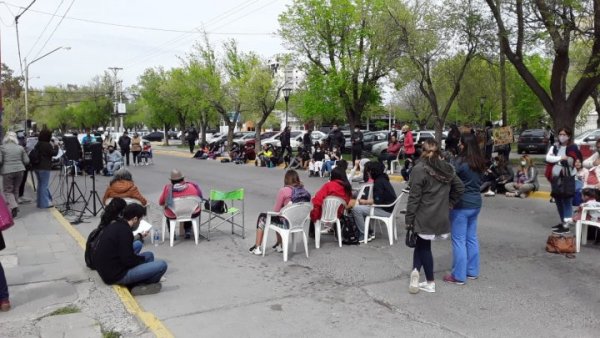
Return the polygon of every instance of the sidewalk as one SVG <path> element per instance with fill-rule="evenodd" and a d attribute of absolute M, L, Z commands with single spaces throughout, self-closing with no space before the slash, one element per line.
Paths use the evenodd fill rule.
<path fill-rule="evenodd" d="M 189 152 L 189 148 L 183 148 L 179 146 L 167 146 L 161 145 L 157 143 L 153 143 L 153 150 L 156 154 L 174 156 L 187 158 L 191 158 L 193 156 Z M 540 190 L 530 194 L 530 197 L 534 198 L 543 199 L 550 199 L 550 188 L 549 183 L 546 182 L 541 174 L 544 173 L 540 171 L 538 179 L 540 183 Z M 390 176 L 390 180 L 394 182 L 403 182 L 404 180 L 401 175 L 395 173 Z M 253 165 L 251 161 L 246 165 Z"/>
<path fill-rule="evenodd" d="M 0 337 L 102 337 L 111 333 L 119 333 L 123 337 L 149 337 L 153 336 L 129 313 L 111 286 L 105 285 L 96 273 L 88 269 L 85 265 L 82 249 L 59 220 L 60 214 L 54 209 L 37 209 L 34 203 L 19 206 L 20 212 L 13 227 L 2 233 L 6 242 L 6 249 L 0 252 L 0 258 L 6 274 L 12 308 L 9 312 L 0 313 Z M 30 191 L 28 196 L 35 196 Z"/>

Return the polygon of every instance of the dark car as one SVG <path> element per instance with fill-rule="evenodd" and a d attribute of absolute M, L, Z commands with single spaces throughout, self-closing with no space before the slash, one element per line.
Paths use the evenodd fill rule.
<path fill-rule="evenodd" d="M 373 145 L 387 140 L 387 132 L 383 131 L 365 131 L 367 132 L 363 132 L 363 151 L 366 152 L 370 153 L 372 149 Z"/>
<path fill-rule="evenodd" d="M 543 129 L 528 129 L 521 132 L 518 139 L 517 150 L 518 154 L 524 153 L 539 153 L 544 154 L 548 151 L 549 145 L 549 134 L 547 130 Z"/>
<path fill-rule="evenodd" d="M 156 132 L 152 132 L 143 136 L 142 135 L 142 139 L 150 141 L 162 141 L 164 138 L 164 134 L 163 132 L 155 131 Z"/>

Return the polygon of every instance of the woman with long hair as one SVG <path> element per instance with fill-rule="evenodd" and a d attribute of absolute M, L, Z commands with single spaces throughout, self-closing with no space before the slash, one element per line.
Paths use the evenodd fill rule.
<path fill-rule="evenodd" d="M 464 190 L 463 184 L 456 175 L 452 166 L 441 157 L 438 143 L 432 139 L 426 139 L 422 146 L 422 153 L 420 159 L 413 168 L 409 183 L 410 189 L 405 219 L 406 227 L 413 230 L 417 235 L 417 241 L 413 256 L 413 269 L 410 276 L 409 292 L 414 294 L 420 291 L 435 293 L 434 268 L 433 257 L 431 249 L 431 241 L 448 238 L 450 231 L 450 223 L 448 211 L 458 202 Z M 421 267 L 426 275 L 426 281 L 419 283 Z"/>
<path fill-rule="evenodd" d="M 279 212 L 284 207 L 292 202 L 292 195 L 294 190 L 299 188 L 304 190 L 303 185 L 296 170 L 287 170 L 284 177 L 284 186 L 280 188 L 276 197 L 273 209 L 274 212 Z M 262 255 L 262 251 L 261 246 L 265 229 L 265 225 L 267 213 L 264 212 L 259 214 L 257 221 L 257 227 L 255 244 L 249 250 L 250 253 L 257 255 Z M 277 240 L 275 244 L 272 248 L 278 252 L 283 252 L 281 236 L 277 232 Z M 284 218 L 276 217 L 272 217 L 271 222 L 282 227 L 288 226 Z M 310 202 L 310 194 L 307 198 Z"/>
<path fill-rule="evenodd" d="M 572 133 L 570 129 L 565 127 L 558 130 L 558 142 L 553 145 L 549 150 L 546 156 L 546 160 L 550 165 L 550 171 L 547 175 L 552 183 L 552 189 L 551 194 L 555 201 L 560 219 L 560 223 L 553 227 L 555 233 L 566 233 L 570 231 L 568 227 L 572 220 L 572 201 L 575 189 L 575 180 L 562 180 L 563 184 L 559 186 L 557 183 L 561 177 L 573 177 L 578 173 L 574 166 L 576 159 L 582 160 L 582 155 L 577 146 L 572 142 Z M 563 186 L 566 184 L 573 185 L 568 187 Z"/>
<path fill-rule="evenodd" d="M 37 143 L 32 151 L 36 153 L 36 163 L 31 164 L 35 172 L 38 184 L 37 191 L 37 208 L 49 208 L 53 207 L 52 200 L 52 196 L 50 192 L 49 187 L 52 163 L 52 157 L 58 155 L 58 147 L 51 142 L 51 131 L 45 128 L 40 131 Z"/>
<path fill-rule="evenodd" d="M 538 172 L 533 163 L 532 159 L 527 155 L 523 155 L 520 160 L 519 167 L 512 182 L 507 183 L 505 184 L 506 194 L 507 197 L 517 197 L 526 198 L 530 192 L 535 191 L 540 187 L 537 178 Z"/>
<path fill-rule="evenodd" d="M 312 200 L 313 208 L 310 214 L 311 222 L 313 223 L 320 219 L 322 214 L 322 206 L 325 198 L 329 196 L 334 196 L 342 198 L 348 205 L 352 197 L 352 187 L 348 179 L 344 168 L 339 166 L 331 171 L 330 180 L 321 187 L 314 196 Z M 320 230 L 323 233 L 332 232 L 333 230 L 330 226 L 324 228 Z M 340 217 L 345 209 L 341 208 L 338 211 L 338 217 Z"/>
<path fill-rule="evenodd" d="M 486 168 L 486 161 L 482 154 L 476 138 L 473 134 L 463 133 L 459 143 L 459 153 L 454 163 L 456 173 L 464 185 L 464 192 L 458 202 L 450 212 L 453 255 L 452 272 L 444 277 L 445 282 L 463 285 L 467 279 L 477 279 L 479 275 L 479 247 L 477 233 L 477 218 L 481 210 L 482 202 L 480 191 L 481 180 Z"/>

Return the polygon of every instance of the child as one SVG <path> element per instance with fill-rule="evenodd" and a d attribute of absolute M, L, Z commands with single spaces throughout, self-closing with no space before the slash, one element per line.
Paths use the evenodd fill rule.
<path fill-rule="evenodd" d="M 582 213 L 583 207 L 600 207 L 600 202 L 597 201 L 597 193 L 595 189 L 589 188 L 584 188 L 581 193 L 582 193 L 582 199 L 583 201 L 575 213 L 572 218 L 574 222 L 581 220 Z M 592 219 L 596 219 L 600 218 L 600 211 L 593 210 L 595 211 L 589 211 L 587 215 L 588 220 Z"/>
<path fill-rule="evenodd" d="M 140 155 L 143 160 L 145 165 L 153 164 L 153 158 L 151 145 L 150 141 L 143 140 L 142 143 L 142 151 Z"/>

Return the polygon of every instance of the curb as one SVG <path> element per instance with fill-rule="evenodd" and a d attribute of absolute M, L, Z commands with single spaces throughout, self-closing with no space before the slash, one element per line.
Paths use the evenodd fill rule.
<path fill-rule="evenodd" d="M 112 285 L 113 289 L 129 313 L 130 313 L 139 319 L 156 337 L 163 338 L 173 338 L 174 336 L 158 318 L 152 313 L 144 311 L 137 302 L 126 287 L 116 285 Z M 51 213 L 53 216 L 63 227 L 84 251 L 85 250 L 86 242 L 84 238 L 60 212 L 56 208 L 52 208 Z"/>

